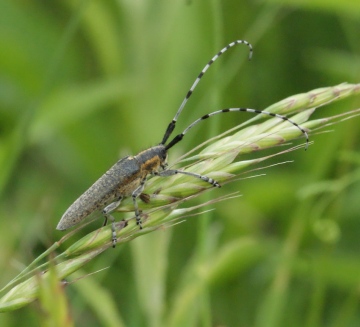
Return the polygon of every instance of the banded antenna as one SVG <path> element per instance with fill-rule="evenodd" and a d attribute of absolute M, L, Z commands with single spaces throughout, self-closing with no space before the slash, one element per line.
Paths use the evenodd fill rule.
<path fill-rule="evenodd" d="M 296 127 L 305 135 L 306 141 L 305 150 L 307 150 L 309 143 L 309 139 L 308 134 L 305 129 L 304 129 L 299 125 L 295 122 L 285 116 L 265 111 L 247 108 L 229 108 L 225 109 L 219 110 L 205 115 L 199 118 L 189 125 L 182 133 L 177 135 L 173 138 L 171 142 L 165 146 L 166 151 L 182 140 L 183 136 L 192 128 L 200 122 L 212 116 L 223 113 L 232 112 L 246 112 L 260 114 L 264 114 L 270 116 L 279 118 L 290 123 Z"/>
<path fill-rule="evenodd" d="M 192 128 L 200 122 L 212 116 L 223 113 L 232 112 L 246 112 L 258 114 L 263 114 L 281 119 L 284 121 L 287 121 L 296 127 L 305 135 L 306 141 L 305 150 L 307 150 L 309 143 L 309 139 L 307 131 L 298 124 L 285 116 L 265 111 L 248 108 L 228 108 L 226 109 L 218 110 L 205 115 L 199 118 L 189 125 L 182 133 L 177 135 L 165 146 L 166 151 L 182 140 L 183 136 Z M 229 44 L 217 53 L 206 65 L 200 73 L 189 90 L 170 124 L 169 124 L 162 141 L 161 144 L 165 145 L 165 144 L 172 133 L 175 127 L 178 118 L 187 102 L 200 80 L 211 65 L 225 52 L 232 47 L 238 44 L 246 44 L 249 48 L 249 59 L 250 61 L 253 53 L 252 45 L 248 42 L 244 40 L 238 40 Z"/>

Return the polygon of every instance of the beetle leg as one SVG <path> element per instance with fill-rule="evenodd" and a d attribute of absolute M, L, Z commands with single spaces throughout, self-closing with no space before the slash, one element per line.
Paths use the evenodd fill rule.
<path fill-rule="evenodd" d="M 191 172 L 184 171 L 174 169 L 176 170 L 166 170 L 160 171 L 155 173 L 155 175 L 165 177 L 174 175 L 180 173 L 178 174 L 182 174 L 192 176 L 196 178 L 198 178 L 210 184 L 215 187 L 221 187 L 221 186 L 218 182 L 211 178 L 206 176 Z"/>
<path fill-rule="evenodd" d="M 136 222 L 140 229 L 142 229 L 142 224 L 137 202 L 137 197 L 141 194 L 144 189 L 145 184 L 146 180 L 146 177 L 142 179 L 139 186 L 133 191 L 132 196 L 135 212 Z"/>
<path fill-rule="evenodd" d="M 117 201 L 115 202 L 113 202 L 106 206 L 103 210 L 103 214 L 105 218 L 104 225 L 105 226 L 109 218 L 111 220 L 112 240 L 113 246 L 114 248 L 117 242 L 117 239 L 115 225 L 115 219 L 110 213 L 114 211 L 120 204 L 123 198 L 124 197 L 119 197 Z"/>

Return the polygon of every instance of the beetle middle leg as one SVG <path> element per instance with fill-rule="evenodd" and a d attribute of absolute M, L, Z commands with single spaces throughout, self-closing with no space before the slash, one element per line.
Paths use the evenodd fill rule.
<path fill-rule="evenodd" d="M 142 229 L 142 225 L 141 220 L 140 213 L 138 208 L 137 199 L 140 195 L 144 189 L 145 184 L 146 180 L 146 177 L 142 179 L 139 186 L 133 191 L 132 196 L 135 212 L 136 222 L 140 229 Z"/>
<path fill-rule="evenodd" d="M 117 239 L 115 225 L 115 219 L 110 213 L 114 211 L 120 204 L 123 198 L 124 197 L 119 197 L 117 201 L 111 203 L 104 208 L 103 211 L 102 211 L 105 218 L 103 226 L 104 224 L 104 227 L 107 223 L 107 220 L 109 219 L 111 220 L 112 240 L 113 246 L 114 248 L 117 242 Z"/>

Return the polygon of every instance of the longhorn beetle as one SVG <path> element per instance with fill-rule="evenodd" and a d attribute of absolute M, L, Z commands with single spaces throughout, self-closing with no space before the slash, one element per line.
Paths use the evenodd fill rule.
<path fill-rule="evenodd" d="M 263 114 L 279 118 L 290 123 L 298 128 L 304 135 L 306 139 L 305 151 L 307 149 L 309 141 L 307 132 L 295 122 L 284 116 L 264 111 L 246 108 L 231 108 L 219 110 L 205 115 L 191 123 L 183 132 L 177 135 L 167 144 L 166 143 L 174 129 L 179 116 L 200 80 L 211 65 L 225 52 L 232 47 L 239 44 L 244 44 L 248 46 L 249 50 L 249 61 L 252 56 L 252 45 L 244 40 L 238 40 L 229 44 L 217 53 L 206 65 L 200 73 L 189 90 L 171 122 L 168 126 L 162 139 L 161 143 L 141 152 L 135 156 L 128 156 L 118 161 L 70 206 L 63 215 L 57 226 L 57 230 L 64 230 L 69 228 L 81 221 L 97 210 L 101 210 L 105 219 L 104 226 L 109 218 L 112 223 L 112 243 L 114 247 L 117 241 L 115 225 L 115 219 L 111 214 L 120 204 L 123 198 L 132 196 L 137 226 L 142 230 L 142 224 L 137 202 L 137 198 L 142 195 L 148 174 L 165 177 L 177 174 L 184 174 L 198 178 L 206 182 L 215 187 L 220 187 L 219 183 L 213 179 L 199 174 L 175 169 L 167 169 L 167 164 L 168 150 L 181 141 L 186 133 L 200 122 L 210 117 L 221 113 L 234 112 L 248 112 L 258 114 Z"/>

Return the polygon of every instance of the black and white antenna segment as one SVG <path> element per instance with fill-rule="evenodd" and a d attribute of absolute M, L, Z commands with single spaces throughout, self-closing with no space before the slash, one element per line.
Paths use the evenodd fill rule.
<path fill-rule="evenodd" d="M 306 141 L 305 150 L 308 148 L 309 140 L 308 134 L 305 129 L 292 120 L 285 116 L 265 111 L 247 108 L 228 108 L 220 110 L 215 111 L 211 113 L 205 115 L 195 121 L 186 128 L 182 133 L 177 135 L 166 145 L 165 144 L 172 133 L 174 129 L 179 116 L 192 94 L 201 79 L 212 64 L 224 53 L 229 49 L 236 45 L 241 44 L 246 44 L 249 48 L 249 60 L 251 60 L 253 52 L 252 45 L 248 42 L 244 40 L 237 40 L 232 42 L 222 49 L 208 62 L 200 73 L 187 93 L 175 115 L 173 119 L 169 125 L 160 144 L 164 144 L 167 150 L 174 146 L 176 143 L 180 142 L 185 134 L 193 127 L 199 123 L 199 122 L 217 114 L 231 112 L 246 112 L 258 114 L 263 114 L 281 119 L 284 121 L 287 121 L 296 127 L 305 135 Z"/>

